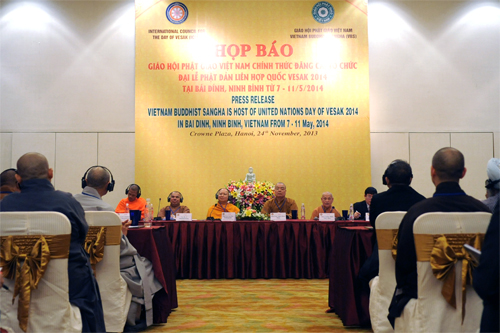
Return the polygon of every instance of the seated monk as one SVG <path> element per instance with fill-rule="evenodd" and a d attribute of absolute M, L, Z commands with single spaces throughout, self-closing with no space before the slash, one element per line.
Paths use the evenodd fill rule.
<path fill-rule="evenodd" d="M 141 210 L 141 219 L 144 219 L 144 213 L 146 204 L 146 200 L 143 198 L 141 198 L 141 191 L 140 187 L 136 184 L 132 184 L 127 187 L 125 193 L 127 198 L 122 199 L 117 206 L 115 210 L 116 213 L 126 213 L 126 204 L 129 203 L 129 210 Z"/>
<path fill-rule="evenodd" d="M 179 205 L 183 202 L 183 197 L 181 193 L 177 191 L 174 191 L 169 194 L 168 198 L 168 202 L 171 204 L 160 209 L 159 215 L 163 220 L 166 216 L 166 211 L 170 211 L 170 220 L 175 220 L 175 217 L 177 213 L 190 213 L 190 209 L 186 206 Z"/>
<path fill-rule="evenodd" d="M 292 216 L 291 214 L 292 210 L 298 210 L 296 202 L 292 199 L 286 197 L 286 186 L 283 182 L 279 182 L 275 184 L 274 194 L 274 198 L 270 199 L 271 200 L 266 201 L 261 211 L 263 213 L 268 215 L 275 212 L 286 212 L 287 218 L 291 218 Z"/>
<path fill-rule="evenodd" d="M 311 220 L 318 218 L 320 213 L 334 213 L 336 218 L 341 217 L 340 213 L 336 210 L 334 206 L 332 205 L 334 200 L 332 193 L 328 192 L 324 192 L 321 197 L 322 205 L 317 208 L 313 211 L 311 216 Z"/>
<path fill-rule="evenodd" d="M 207 218 L 219 219 L 220 221 L 223 212 L 230 212 L 239 213 L 240 209 L 236 206 L 228 202 L 229 198 L 229 192 L 226 188 L 222 188 L 218 190 L 215 197 L 219 202 L 211 206 L 208 210 L 207 214 Z"/>

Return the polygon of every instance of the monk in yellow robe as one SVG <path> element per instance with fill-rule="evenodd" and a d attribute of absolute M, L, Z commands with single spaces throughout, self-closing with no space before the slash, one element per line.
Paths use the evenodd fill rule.
<path fill-rule="evenodd" d="M 274 194 L 274 198 L 270 199 L 271 200 L 266 201 L 261 211 L 263 213 L 268 215 L 275 212 L 285 212 L 288 218 L 292 218 L 292 210 L 298 210 L 298 206 L 294 200 L 286 197 L 286 186 L 283 182 L 279 182 L 275 184 Z"/>
<path fill-rule="evenodd" d="M 336 219 L 337 218 L 341 216 L 340 214 L 335 208 L 332 204 L 333 204 L 334 199 L 332 193 L 328 192 L 324 192 L 321 197 L 322 205 L 317 208 L 313 211 L 311 216 L 311 220 L 318 218 L 320 213 L 331 213 L 335 214 Z"/>
<path fill-rule="evenodd" d="M 216 198 L 219 202 L 211 206 L 208 210 L 207 214 L 207 218 L 219 219 L 220 221 L 223 212 L 230 212 L 239 213 L 240 209 L 236 206 L 228 202 L 229 198 L 229 192 L 226 188 L 221 188 L 216 194 Z"/>

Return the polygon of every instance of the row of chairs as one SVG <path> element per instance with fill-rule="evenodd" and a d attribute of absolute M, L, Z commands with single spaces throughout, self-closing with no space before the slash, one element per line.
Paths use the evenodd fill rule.
<path fill-rule="evenodd" d="M 81 332 L 82 328 L 80 310 L 69 302 L 68 277 L 68 257 L 60 259 L 50 259 L 45 272 L 36 289 L 32 289 L 29 310 L 27 332 Z M 114 227 L 115 235 L 113 245 L 105 244 L 102 260 L 95 267 L 96 277 L 100 290 L 107 332 L 123 332 L 132 295 L 120 274 L 120 255 L 121 221 L 118 215 L 113 212 L 86 212 L 86 219 L 89 226 L 104 227 L 108 230 Z M 18 241 L 20 246 L 25 243 L 24 236 L 37 236 L 44 235 L 45 239 L 57 235 L 66 235 L 71 236 L 71 224 L 66 216 L 57 212 L 0 212 L 0 233 L 3 245 L 8 236 L 13 236 L 14 242 Z M 14 280 L 5 279 L 4 285 L 9 289 L 1 288 L 0 295 L 1 326 L 8 331 L 17 332 L 24 332 L 19 325 L 18 314 L 18 296 L 12 305 L 12 298 L 15 285 Z"/>
<path fill-rule="evenodd" d="M 377 239 L 379 246 L 379 275 L 372 280 L 371 285 L 369 310 L 372 326 L 375 333 L 390 332 L 479 332 L 481 316 L 483 307 L 482 302 L 471 285 L 466 285 L 465 299 L 462 299 L 462 260 L 457 260 L 455 264 L 455 284 L 456 308 L 449 304 L 442 295 L 443 283 L 435 277 L 429 261 L 417 261 L 418 285 L 418 299 L 413 299 L 406 305 L 401 317 L 396 319 L 394 331 L 387 318 L 388 310 L 396 286 L 395 273 L 395 262 L 393 255 L 392 245 L 393 241 L 389 235 L 395 235 L 406 212 L 387 212 L 380 215 L 376 221 Z M 414 235 L 443 235 L 450 237 L 466 234 L 474 234 L 478 237 L 484 236 L 491 218 L 491 213 L 476 212 L 474 213 L 429 213 L 421 215 L 415 222 L 413 229 Z M 422 242 L 415 242 L 417 254 L 422 250 Z"/>

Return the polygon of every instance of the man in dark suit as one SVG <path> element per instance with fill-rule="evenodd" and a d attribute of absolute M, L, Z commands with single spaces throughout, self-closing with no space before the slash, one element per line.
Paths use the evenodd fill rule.
<path fill-rule="evenodd" d="M 378 275 L 379 267 L 378 246 L 376 236 L 375 223 L 376 219 L 381 213 L 391 211 L 406 211 L 416 203 L 426 198 L 413 189 L 410 185 L 413 178 L 411 166 L 406 162 L 402 160 L 394 160 L 387 168 L 383 176 L 383 184 L 388 186 L 388 190 L 374 196 L 371 201 L 370 223 L 374 228 L 375 232 L 372 240 L 374 245 L 371 257 L 370 256 L 360 270 L 359 277 L 365 288 L 369 281 Z"/>
<path fill-rule="evenodd" d="M 370 207 L 372 198 L 376 193 L 377 195 L 377 190 L 373 187 L 367 187 L 364 192 L 365 200 L 358 202 L 353 205 L 354 214 L 354 218 L 358 220 L 365 219 L 366 213 L 370 213 Z"/>

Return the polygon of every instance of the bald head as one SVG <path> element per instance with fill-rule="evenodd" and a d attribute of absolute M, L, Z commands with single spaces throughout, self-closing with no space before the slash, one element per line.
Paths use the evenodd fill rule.
<path fill-rule="evenodd" d="M 434 155 L 432 161 L 433 176 L 437 177 L 440 182 L 448 181 L 452 181 L 457 182 L 465 175 L 464 158 L 463 154 L 458 150 L 454 148 L 450 147 L 445 147 L 437 151 Z"/>
<path fill-rule="evenodd" d="M 93 167 L 87 174 L 87 186 L 97 189 L 107 187 L 110 181 L 110 177 L 109 173 L 103 168 L 98 166 L 97 167 Z"/>
<path fill-rule="evenodd" d="M 20 157 L 17 163 L 17 173 L 22 181 L 33 179 L 51 179 L 52 177 L 49 167 L 48 161 L 44 155 L 38 153 L 30 152 L 32 153 L 27 153 Z"/>

